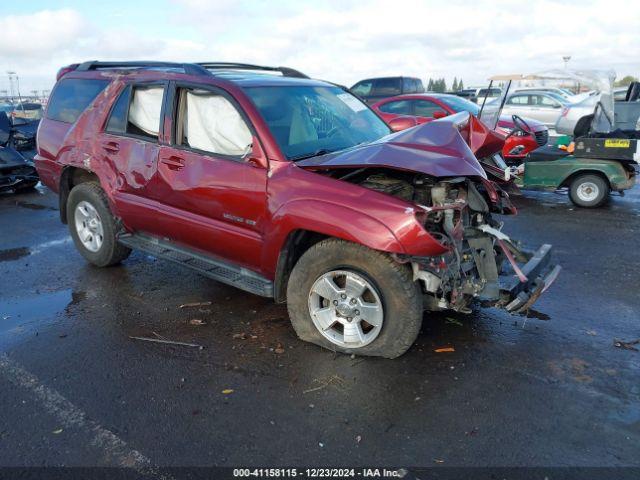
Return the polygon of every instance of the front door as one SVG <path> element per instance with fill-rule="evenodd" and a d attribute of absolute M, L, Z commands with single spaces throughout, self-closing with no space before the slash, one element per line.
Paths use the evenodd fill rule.
<path fill-rule="evenodd" d="M 172 108 L 167 113 L 167 125 L 171 125 L 171 141 L 160 149 L 157 172 L 153 182 L 153 193 L 169 223 L 165 236 L 181 244 L 250 268 L 260 264 L 263 231 L 266 209 L 267 161 L 257 162 L 250 152 L 261 151 L 251 125 L 239 106 L 227 92 L 208 86 L 179 84 L 171 87 Z"/>

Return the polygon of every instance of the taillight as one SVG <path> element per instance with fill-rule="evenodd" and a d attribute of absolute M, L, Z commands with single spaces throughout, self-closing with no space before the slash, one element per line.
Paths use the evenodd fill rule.
<path fill-rule="evenodd" d="M 565 117 L 568 113 L 569 112 L 569 108 L 567 107 L 563 107 L 563 108 L 561 112 L 561 117 Z"/>
<path fill-rule="evenodd" d="M 75 63 L 77 64 L 72 64 L 65 67 L 60 68 L 57 73 L 56 76 L 56 81 L 60 80 L 63 76 L 70 72 L 75 70 L 79 65 L 79 64 Z"/>

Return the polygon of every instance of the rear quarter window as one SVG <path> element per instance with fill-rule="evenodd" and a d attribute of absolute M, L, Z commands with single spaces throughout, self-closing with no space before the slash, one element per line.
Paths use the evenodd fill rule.
<path fill-rule="evenodd" d="M 62 79 L 56 86 L 49 100 L 46 115 L 48 119 L 69 123 L 74 123 L 81 114 L 96 97 L 100 93 L 105 89 L 109 82 L 108 80 L 92 79 Z"/>

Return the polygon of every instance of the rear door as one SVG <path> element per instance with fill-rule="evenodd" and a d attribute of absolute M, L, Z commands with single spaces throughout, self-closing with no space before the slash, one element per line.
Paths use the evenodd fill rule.
<path fill-rule="evenodd" d="M 168 82 L 156 81 L 156 82 L 129 83 L 120 93 L 112 107 L 104 129 L 98 136 L 97 147 L 101 161 L 111 166 L 117 177 L 112 180 L 115 185 L 113 194 L 118 212 L 125 220 L 126 226 L 132 230 L 162 235 L 166 229 L 168 219 L 161 215 L 153 200 L 151 183 L 156 173 L 161 137 L 161 122 Z"/>
<path fill-rule="evenodd" d="M 229 93 L 216 87 L 185 83 L 172 84 L 166 123 L 171 138 L 169 144 L 161 147 L 157 172 L 154 182 L 153 196 L 161 205 L 164 215 L 171 219 L 171 226 L 164 232 L 166 236 L 181 244 L 210 253 L 234 263 L 254 268 L 261 263 L 262 237 L 266 208 L 267 165 L 256 162 L 249 154 L 252 144 L 258 140 L 249 119 Z"/>

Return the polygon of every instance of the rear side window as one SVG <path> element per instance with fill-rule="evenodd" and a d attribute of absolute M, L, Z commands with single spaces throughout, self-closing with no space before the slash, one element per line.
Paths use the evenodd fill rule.
<path fill-rule="evenodd" d="M 409 101 L 405 100 L 395 101 L 389 102 L 379 107 L 380 111 L 385 113 L 396 114 L 411 114 L 411 106 Z"/>
<path fill-rule="evenodd" d="M 109 82 L 108 80 L 88 79 L 63 79 L 58 83 L 53 92 L 49 101 L 47 110 L 46 117 L 50 119 L 67 123 L 74 123 L 81 114 L 96 97 L 100 93 L 105 89 Z"/>
<path fill-rule="evenodd" d="M 396 95 L 401 93 L 401 78 L 382 78 L 376 80 L 373 95 Z"/>
<path fill-rule="evenodd" d="M 527 105 L 529 96 L 527 95 L 518 95 L 510 98 L 507 102 L 507 104 L 518 105 Z"/>
<path fill-rule="evenodd" d="M 164 92 L 164 86 L 153 86 L 149 87 L 133 87 L 128 115 L 128 121 L 125 133 L 157 140 L 160 128 L 162 107 Z"/>
<path fill-rule="evenodd" d="M 106 131 L 110 133 L 119 133 L 121 134 L 126 132 L 127 118 L 129 103 L 130 87 L 126 87 L 121 93 L 113 107 L 107 125 Z"/>

